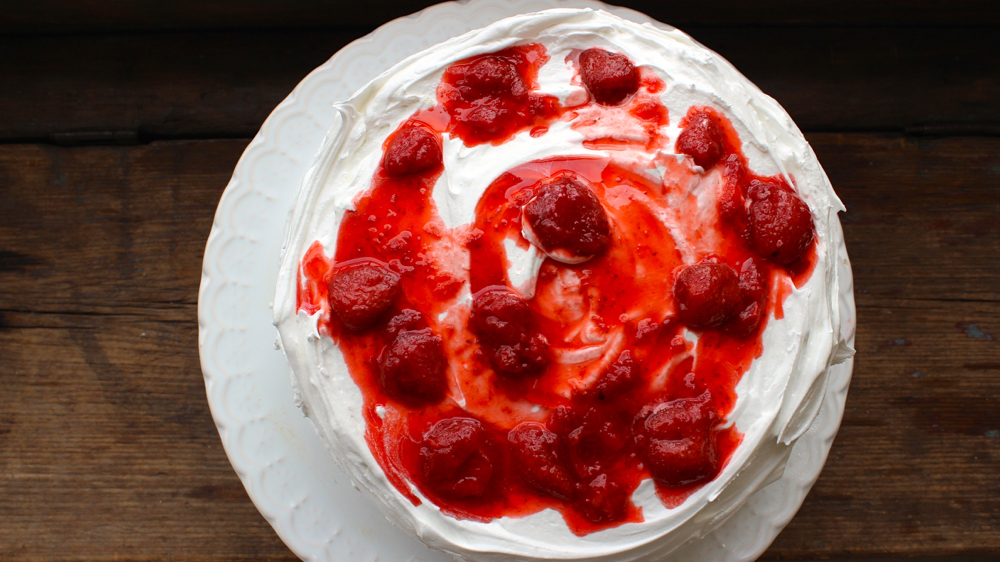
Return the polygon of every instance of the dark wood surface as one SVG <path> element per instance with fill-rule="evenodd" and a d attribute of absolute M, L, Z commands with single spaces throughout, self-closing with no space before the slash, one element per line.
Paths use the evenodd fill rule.
<path fill-rule="evenodd" d="M 238 158 L 266 115 L 306 73 L 351 40 L 421 5 L 385 0 L 355 4 L 317 2 L 133 2 L 128 5 L 53 0 L 18 4 L 0 9 L 0 560 L 289 560 L 294 558 L 253 506 L 226 458 L 208 410 L 197 352 L 196 305 L 203 249 L 216 205 Z M 789 110 L 810 141 L 849 211 L 842 219 L 855 273 L 858 309 L 858 356 L 842 427 L 822 475 L 794 520 L 764 556 L 766 560 L 934 561 L 1000 561 L 1000 46 L 1000 6 L 990 2 L 818 2 L 805 6 L 783 0 L 763 2 L 671 3 L 635 2 L 635 7 L 682 28 L 727 58 Z"/>

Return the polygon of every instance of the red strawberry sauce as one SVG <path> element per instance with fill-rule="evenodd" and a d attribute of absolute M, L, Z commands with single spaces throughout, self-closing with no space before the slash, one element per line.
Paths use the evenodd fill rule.
<path fill-rule="evenodd" d="M 614 92 L 568 109 L 537 91 L 537 72 L 548 58 L 542 45 L 525 45 L 455 63 L 446 71 L 438 90 L 438 106 L 415 113 L 384 144 L 383 164 L 341 222 L 334 256 L 317 242 L 301 258 L 297 309 L 319 316 L 319 331 L 339 345 L 353 379 L 363 393 L 367 444 L 393 485 L 416 505 L 420 502 L 410 485 L 452 517 L 482 521 L 527 515 L 549 507 L 560 511 L 572 532 L 581 535 L 644 518 L 630 496 L 643 479 L 652 478 L 665 506 L 676 506 L 723 470 L 743 436 L 724 420 L 735 404 L 735 385 L 761 351 L 761 335 L 769 315 L 781 316 L 781 301 L 810 276 L 815 260 L 815 242 L 796 260 L 784 266 L 754 253 L 747 232 L 748 185 L 755 179 L 790 189 L 783 177 L 759 177 L 748 169 L 739 138 L 728 119 L 709 107 L 691 107 L 679 125 L 692 124 L 677 152 L 691 146 L 708 170 L 651 149 L 676 150 L 661 131 L 670 118 L 656 95 L 665 85 L 649 68 L 635 68 L 637 79 L 614 79 Z M 505 243 L 527 252 L 531 245 L 521 234 L 521 210 L 541 187 L 567 176 L 592 191 L 608 216 L 611 244 L 601 254 L 575 266 L 545 259 L 530 299 L 510 284 Z M 615 148 L 591 157 L 550 158 L 512 167 L 484 190 L 471 223 L 447 229 L 430 197 L 442 170 L 440 145 L 446 138 L 471 145 L 504 142 L 516 135 L 541 136 L 560 119 L 586 136 L 589 149 Z M 485 290 L 513 290 L 507 308 L 476 318 L 476 333 L 469 326 L 473 300 Z M 371 270 L 389 272 L 344 297 L 343 279 L 370 279 L 338 272 L 362 258 L 378 262 Z M 674 282 L 686 266 L 706 261 L 726 275 L 686 276 L 708 280 L 675 298 Z M 516 341 L 531 342 L 535 362 L 515 376 L 490 368 L 500 355 L 516 363 Z M 335 313 L 330 301 L 364 303 L 363 324 L 348 312 Z M 700 314 L 697 308 L 724 289 L 727 306 Z M 600 137 L 605 117 L 633 134 Z M 481 342 L 476 334 L 507 334 L 516 331 L 511 341 Z M 683 319 L 709 315 L 712 326 L 687 326 Z M 575 78 L 578 85 L 611 80 L 603 76 Z M 566 61 L 580 70 L 578 52 Z M 403 386 L 385 381 L 405 374 Z M 400 388 L 413 388 L 413 396 L 400 396 Z M 440 398 L 441 376 L 448 389 Z M 725 289 L 711 284 L 725 278 Z M 622 61 L 601 55 L 590 59 Z"/>

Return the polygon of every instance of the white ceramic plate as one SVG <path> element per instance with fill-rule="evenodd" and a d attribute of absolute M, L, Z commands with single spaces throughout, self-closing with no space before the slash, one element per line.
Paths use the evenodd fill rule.
<path fill-rule="evenodd" d="M 445 562 L 452 558 L 429 549 L 391 525 L 356 489 L 322 446 L 310 422 L 294 404 L 288 365 L 275 347 L 276 331 L 272 325 L 271 307 L 286 216 L 328 127 L 334 120 L 332 102 L 346 98 L 382 71 L 405 57 L 461 33 L 487 25 L 508 16 L 555 7 L 594 7 L 640 22 L 653 21 L 639 12 L 584 0 L 475 0 L 465 3 L 445 3 L 388 23 L 346 47 L 310 74 L 274 110 L 243 154 L 221 199 L 206 249 L 199 298 L 199 347 L 210 407 L 228 457 L 255 505 L 290 549 L 303 559 L 320 561 Z M 760 555 L 795 514 L 820 472 L 840 424 L 853 360 L 833 368 L 824 403 L 813 426 L 795 445 L 783 477 L 751 497 L 747 504 L 717 530 L 677 551 L 672 559 L 729 562 L 753 560 Z M 841 303 L 845 334 L 853 340 L 855 318 L 850 266 L 842 246 L 840 278 L 848 285 Z"/>

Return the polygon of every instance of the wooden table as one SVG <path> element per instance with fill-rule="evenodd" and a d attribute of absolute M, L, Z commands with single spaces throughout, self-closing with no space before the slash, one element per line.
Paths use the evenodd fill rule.
<path fill-rule="evenodd" d="M 364 2 L 181 0 L 165 5 L 149 0 L 111 7 L 69 0 L 39 0 L 0 9 L 0 560 L 290 560 L 294 557 L 252 505 L 225 455 L 207 406 L 198 356 L 196 310 L 203 249 L 219 198 L 239 156 L 268 113 L 303 76 L 349 41 L 422 5 L 386 0 Z M 856 277 L 858 356 L 844 420 L 823 474 L 796 517 L 763 558 L 767 560 L 1000 560 L 1000 49 L 1000 7 L 995 2 L 894 0 L 878 7 L 861 0 L 808 3 L 720 1 L 716 4 L 635 1 L 632 6 L 680 27 L 727 58 L 786 107 L 804 131 L 849 210 L 842 218 Z"/>

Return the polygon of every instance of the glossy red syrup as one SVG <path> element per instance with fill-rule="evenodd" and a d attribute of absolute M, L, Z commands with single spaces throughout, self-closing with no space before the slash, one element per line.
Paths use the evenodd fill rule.
<path fill-rule="evenodd" d="M 529 44 L 471 58 L 455 64 L 447 69 L 437 91 L 438 102 L 452 118 L 449 132 L 470 146 L 486 143 L 498 144 L 527 128 L 543 129 L 547 123 L 559 116 L 561 109 L 555 97 L 536 92 L 538 70 L 549 60 L 543 45 Z"/>
<path fill-rule="evenodd" d="M 590 101 L 565 112 L 551 101 L 550 110 L 531 112 L 538 68 L 548 59 L 542 46 L 527 45 L 464 61 L 447 69 L 438 92 L 439 106 L 416 113 L 399 131 L 415 126 L 471 144 L 502 143 L 515 134 L 545 135 L 552 118 L 561 118 L 586 137 L 586 146 L 612 150 L 589 157 L 548 158 L 510 168 L 484 190 L 471 223 L 447 229 L 430 195 L 442 169 L 432 165 L 399 166 L 415 172 L 393 175 L 380 168 L 341 223 L 333 256 L 316 241 L 299 263 L 298 310 L 320 314 L 319 330 L 338 344 L 352 377 L 363 393 L 367 444 L 395 488 L 416 504 L 410 485 L 452 517 L 481 521 L 528 515 L 550 507 L 560 512 L 572 532 L 581 535 L 644 518 L 630 497 L 642 480 L 652 477 L 664 506 L 675 507 L 722 471 L 743 437 L 734 426 L 722 428 L 736 401 L 735 386 L 762 350 L 761 337 L 769 315 L 778 316 L 792 284 L 802 286 L 815 264 L 815 243 L 799 261 L 782 267 L 754 254 L 746 236 L 746 184 L 756 178 L 784 184 L 784 178 L 761 178 L 748 169 L 739 138 L 727 119 L 710 108 L 692 107 L 681 126 L 695 113 L 709 114 L 720 130 L 722 153 L 711 169 L 703 170 L 669 155 L 659 157 L 653 148 L 673 149 L 661 131 L 669 116 L 654 94 L 664 87 L 660 79 L 641 66 L 638 90 L 613 107 Z M 535 251 L 521 233 L 521 210 L 544 185 L 567 178 L 589 187 L 607 213 L 612 239 L 605 252 L 573 266 L 546 258 L 541 264 L 532 297 L 524 299 L 527 318 L 519 324 L 544 336 L 548 356 L 544 368 L 519 377 L 495 373 L 476 333 L 505 333 L 501 318 L 475 318 L 476 331 L 470 328 L 472 301 L 481 291 L 507 287 L 521 294 L 507 274 L 513 252 Z M 446 396 L 414 402 L 391 397 L 380 383 L 382 357 L 401 333 L 427 329 L 441 338 L 448 363 Z M 373 325 L 347 329 L 331 311 L 329 288 L 335 269 L 362 258 L 384 264 L 399 276 L 399 294 Z M 684 267 L 699 263 L 725 264 L 739 275 L 739 304 L 724 314 L 752 312 L 697 329 L 684 324 L 674 292 L 675 280 Z M 468 122 L 469 111 L 500 99 L 510 117 L 484 129 L 481 115 Z"/>

